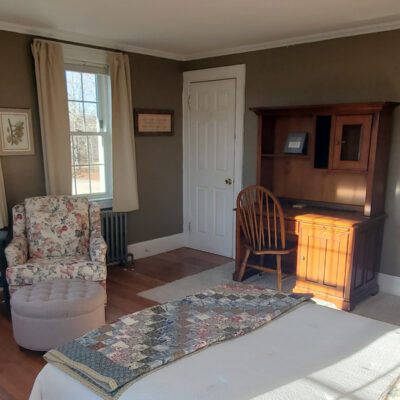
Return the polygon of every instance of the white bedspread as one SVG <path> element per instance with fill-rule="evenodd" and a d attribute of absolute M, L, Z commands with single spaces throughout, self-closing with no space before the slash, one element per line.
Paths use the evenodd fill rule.
<path fill-rule="evenodd" d="M 121 396 L 120 400 L 233 400 L 256 399 L 301 400 L 343 399 L 376 400 L 394 378 L 400 374 L 400 327 L 312 304 L 306 304 L 284 315 L 261 328 L 242 337 L 213 346 L 203 351 L 184 358 L 144 377 L 135 383 Z M 101 399 L 80 383 L 54 366 L 46 365 L 35 380 L 30 400 L 69 400 L 73 399 L 96 400 Z"/>

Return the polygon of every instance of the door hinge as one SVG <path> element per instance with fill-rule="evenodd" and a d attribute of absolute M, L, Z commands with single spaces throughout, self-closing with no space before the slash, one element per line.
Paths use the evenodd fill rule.
<path fill-rule="evenodd" d="M 188 110 L 191 111 L 191 107 L 190 102 L 191 97 L 189 94 L 188 99 Z"/>
<path fill-rule="evenodd" d="M 188 231 L 191 232 L 191 222 L 189 222 L 188 225 Z"/>

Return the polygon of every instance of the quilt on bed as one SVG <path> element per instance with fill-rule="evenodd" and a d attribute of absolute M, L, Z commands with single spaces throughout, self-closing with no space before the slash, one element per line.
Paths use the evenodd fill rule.
<path fill-rule="evenodd" d="M 287 294 L 278 291 L 246 285 L 227 284 L 185 298 L 155 306 L 120 318 L 114 323 L 105 325 L 71 342 L 45 354 L 44 358 L 48 361 L 77 379 L 104 399 L 116 399 L 133 383 L 142 376 L 151 372 L 165 365 L 213 344 L 243 335 L 264 325 L 273 319 L 309 298 L 307 295 Z"/>

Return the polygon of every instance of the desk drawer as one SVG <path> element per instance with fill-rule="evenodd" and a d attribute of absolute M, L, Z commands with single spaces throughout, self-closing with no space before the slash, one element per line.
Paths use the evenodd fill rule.
<path fill-rule="evenodd" d="M 346 275 L 350 256 L 349 251 L 349 247 L 350 235 L 348 231 L 327 226 L 323 226 L 315 224 L 301 224 L 301 229 L 299 239 L 297 274 L 298 278 L 314 285 L 319 285 L 321 291 L 341 297 L 344 295 Z"/>

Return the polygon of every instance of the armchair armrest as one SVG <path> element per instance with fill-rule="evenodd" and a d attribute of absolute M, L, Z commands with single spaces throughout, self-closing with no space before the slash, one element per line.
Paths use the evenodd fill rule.
<path fill-rule="evenodd" d="M 91 261 L 100 262 L 105 264 L 106 261 L 106 257 L 107 245 L 102 236 L 96 236 L 90 238 L 89 249 Z"/>
<path fill-rule="evenodd" d="M 5 249 L 5 253 L 7 261 L 7 266 L 14 266 L 26 263 L 28 255 L 28 242 L 26 237 L 22 236 L 14 237 L 7 247 Z"/>

